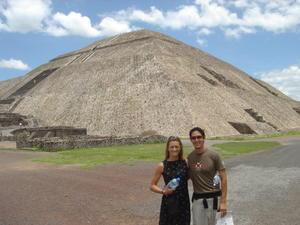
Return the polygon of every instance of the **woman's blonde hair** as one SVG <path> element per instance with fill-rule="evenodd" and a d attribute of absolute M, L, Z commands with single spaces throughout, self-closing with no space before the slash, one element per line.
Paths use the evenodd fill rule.
<path fill-rule="evenodd" d="M 167 160 L 169 157 L 169 153 L 168 149 L 169 149 L 170 142 L 175 141 L 177 141 L 179 143 L 180 147 L 179 158 L 179 160 L 183 160 L 183 146 L 181 141 L 179 137 L 171 136 L 170 136 L 167 141 L 165 152 L 165 159 Z"/>

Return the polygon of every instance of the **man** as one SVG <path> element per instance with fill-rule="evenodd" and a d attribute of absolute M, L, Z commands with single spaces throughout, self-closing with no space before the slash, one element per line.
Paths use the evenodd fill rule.
<path fill-rule="evenodd" d="M 194 127 L 189 133 L 190 139 L 194 147 L 194 151 L 191 152 L 188 157 L 189 175 L 192 181 L 194 191 L 193 195 L 192 200 L 193 225 L 216 225 L 216 213 L 219 208 L 222 217 L 226 215 L 227 211 L 227 177 L 224 165 L 218 153 L 215 152 L 204 147 L 205 134 L 204 130 L 198 127 Z M 214 184 L 214 177 L 218 172 L 221 179 L 221 191 L 218 186 Z M 220 203 L 218 208 L 218 198 L 220 195 Z"/>

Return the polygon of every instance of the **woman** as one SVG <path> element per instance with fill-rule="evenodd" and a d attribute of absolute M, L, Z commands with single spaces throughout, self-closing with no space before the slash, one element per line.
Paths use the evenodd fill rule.
<path fill-rule="evenodd" d="M 186 162 L 183 158 L 183 149 L 181 140 L 177 137 L 170 136 L 167 142 L 165 153 L 165 160 L 158 165 L 155 171 L 154 177 L 152 178 L 151 185 L 150 189 L 154 192 L 162 194 L 162 200 L 161 204 L 159 225 L 190 225 L 190 204 L 189 197 L 187 179 L 188 181 L 188 168 Z M 180 182 L 178 187 L 174 190 L 170 189 L 165 186 L 164 188 L 159 188 L 158 183 L 162 174 L 165 184 L 168 184 L 171 179 L 180 177 Z"/>

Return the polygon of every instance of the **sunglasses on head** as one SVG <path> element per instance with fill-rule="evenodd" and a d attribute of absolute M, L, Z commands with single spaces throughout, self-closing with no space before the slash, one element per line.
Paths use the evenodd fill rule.
<path fill-rule="evenodd" d="M 198 140 L 196 139 L 200 140 L 203 139 L 203 136 L 199 136 L 201 135 L 197 136 L 193 136 L 192 135 L 191 140 Z"/>

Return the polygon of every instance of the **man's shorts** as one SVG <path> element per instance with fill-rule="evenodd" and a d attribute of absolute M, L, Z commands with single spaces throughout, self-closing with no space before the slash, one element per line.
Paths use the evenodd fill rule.
<path fill-rule="evenodd" d="M 203 199 L 201 199 L 193 200 L 192 207 L 193 221 L 193 225 L 215 225 L 216 223 L 216 216 L 217 210 L 213 208 L 213 198 L 208 198 L 210 199 L 206 199 L 207 204 L 207 208 L 205 208 L 203 203 Z"/>

